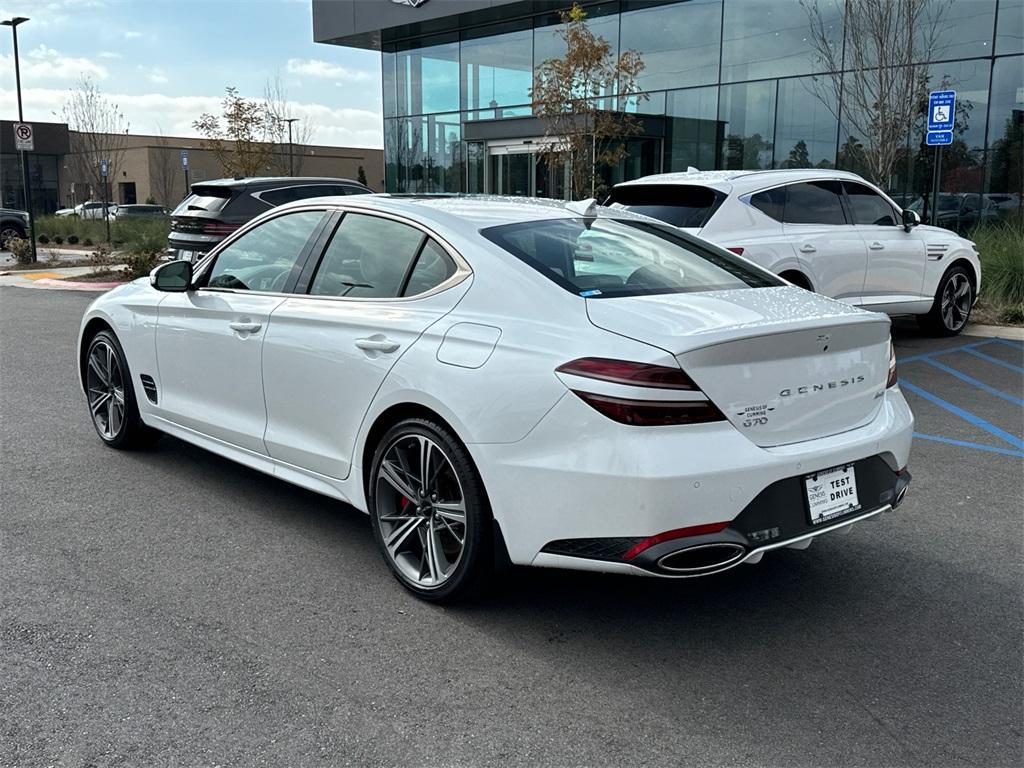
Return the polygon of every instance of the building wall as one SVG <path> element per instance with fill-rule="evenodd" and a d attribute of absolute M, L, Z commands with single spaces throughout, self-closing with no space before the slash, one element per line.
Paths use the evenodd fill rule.
<path fill-rule="evenodd" d="M 828 96 L 828 73 L 821 72 L 808 40 L 808 18 L 801 0 L 693 0 L 674 2 L 617 1 L 584 3 L 592 31 L 610 41 L 614 53 L 636 48 L 647 65 L 639 83 L 647 95 L 641 103 L 622 103 L 612 94 L 604 94 L 610 107 L 663 117 L 662 132 L 630 143 L 631 157 L 613 174 L 622 179 L 656 171 L 795 167 L 838 167 L 859 171 L 848 143 L 859 139 L 841 119 L 843 106 Z M 486 144 L 467 139 L 467 124 L 529 115 L 532 74 L 542 61 L 560 55 L 556 14 L 536 13 L 496 24 L 473 27 L 462 15 L 462 29 L 388 43 L 402 30 L 384 30 L 382 52 L 385 156 L 388 191 L 480 191 Z M 952 192 L 1022 192 L 1021 141 L 1024 102 L 1024 0 L 935 0 L 935 8 L 945 8 L 940 54 L 928 66 L 931 87 L 957 89 L 959 101 L 954 145 L 944 150 L 941 189 Z M 906 202 L 930 188 L 934 151 L 923 146 L 923 125 L 908 126 L 903 162 L 887 187 Z M 844 0 L 819 0 L 832 45 L 842 52 L 844 33 Z"/>

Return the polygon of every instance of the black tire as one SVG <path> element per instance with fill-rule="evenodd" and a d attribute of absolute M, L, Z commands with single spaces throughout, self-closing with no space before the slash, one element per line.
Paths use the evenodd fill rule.
<path fill-rule="evenodd" d="M 161 433 L 145 425 L 140 417 L 129 367 L 121 346 L 115 334 L 108 330 L 99 331 L 89 342 L 84 361 L 83 377 L 86 387 L 87 404 L 93 425 L 104 444 L 114 449 L 129 450 L 149 447 L 159 438 Z M 113 355 L 116 366 L 111 366 L 108 373 L 109 391 L 105 400 L 96 404 L 102 396 L 100 385 L 104 383 L 102 371 L 93 366 L 93 356 L 104 357 L 109 353 Z M 116 411 L 117 403 L 116 391 L 123 399 L 123 410 L 120 417 L 114 418 L 111 414 Z"/>
<path fill-rule="evenodd" d="M 492 516 L 483 483 L 467 451 L 448 428 L 429 419 L 409 418 L 395 425 L 386 432 L 375 449 L 368 484 L 368 505 L 374 537 L 389 568 L 400 583 L 417 597 L 430 602 L 457 602 L 479 595 L 490 585 L 494 572 Z M 399 466 L 393 459 L 423 443 L 424 439 L 433 444 L 429 458 L 437 448 L 448 463 L 435 471 L 427 488 L 446 479 L 450 490 L 455 487 L 451 482 L 452 476 L 456 479 L 465 515 L 462 530 L 461 553 L 444 580 L 435 585 L 426 585 L 409 572 L 415 568 L 416 551 L 393 555 L 385 543 L 385 526 L 390 527 L 387 533 L 393 542 L 399 530 L 414 518 L 422 518 L 426 522 L 413 527 L 403 538 L 412 550 L 421 549 L 420 579 L 427 567 L 426 537 L 435 531 L 448 537 L 449 543 L 457 541 L 458 523 L 447 526 L 449 533 L 436 523 L 433 509 L 420 513 L 418 503 L 428 506 L 436 494 L 410 499 L 381 474 L 386 456 L 391 467 Z M 403 471 L 402 479 L 410 490 L 418 491 L 414 475 Z M 400 500 L 404 503 L 399 511 L 396 507 Z M 381 519 L 391 516 L 392 522 Z M 437 459 L 435 468 L 442 463 Z"/>
<path fill-rule="evenodd" d="M 947 270 L 939 282 L 931 310 L 926 314 L 917 316 L 918 325 L 924 331 L 934 336 L 947 337 L 958 335 L 967 325 L 974 302 L 974 286 L 971 275 L 964 266 L 956 265 Z"/>
<path fill-rule="evenodd" d="M 13 238 L 20 238 L 24 239 L 26 235 L 25 231 L 19 226 L 11 224 L 5 224 L 0 229 L 0 249 L 6 249 L 9 240 Z"/>
<path fill-rule="evenodd" d="M 796 271 L 782 272 L 779 276 L 784 279 L 805 290 L 813 292 L 810 282 L 804 274 Z"/>

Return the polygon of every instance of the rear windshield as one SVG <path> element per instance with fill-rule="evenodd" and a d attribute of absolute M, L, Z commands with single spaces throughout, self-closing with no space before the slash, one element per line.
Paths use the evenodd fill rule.
<path fill-rule="evenodd" d="M 213 186 L 207 187 L 193 186 L 192 193 L 183 200 L 174 211 L 172 215 L 185 215 L 190 211 L 200 210 L 210 212 L 220 211 L 231 198 L 232 192 L 231 188 Z"/>
<path fill-rule="evenodd" d="M 706 224 L 725 198 L 725 194 L 707 187 L 696 185 L 652 185 L 622 186 L 613 190 L 607 202 L 611 207 L 623 209 L 655 218 L 677 227 L 692 228 L 701 228 Z"/>
<path fill-rule="evenodd" d="M 579 218 L 520 223 L 487 228 L 481 234 L 567 290 L 585 297 L 614 297 L 671 293 L 680 293 L 782 285 L 774 276 L 717 248 L 701 245 L 663 226 L 639 221 Z"/>

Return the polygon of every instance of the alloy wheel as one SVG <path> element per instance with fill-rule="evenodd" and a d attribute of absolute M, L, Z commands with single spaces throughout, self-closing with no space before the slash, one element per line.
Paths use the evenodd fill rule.
<path fill-rule="evenodd" d="M 406 434 L 395 439 L 384 453 L 375 478 L 375 510 L 385 551 L 400 575 L 414 586 L 424 589 L 434 589 L 445 583 L 455 572 L 465 551 L 467 535 L 467 509 L 461 483 L 450 459 L 438 443 L 421 434 Z"/>
<path fill-rule="evenodd" d="M 108 342 L 99 341 L 90 350 L 88 359 L 87 376 L 87 389 L 90 412 L 97 430 L 103 438 L 109 441 L 115 439 L 120 432 L 124 423 L 126 411 L 123 374 L 117 353 Z"/>
<path fill-rule="evenodd" d="M 20 232 L 12 227 L 7 227 L 0 230 L 0 246 L 6 247 L 7 243 L 12 239 L 23 237 Z"/>
<path fill-rule="evenodd" d="M 941 300 L 941 315 L 943 323 L 949 331 L 959 331 L 967 321 L 971 307 L 971 292 L 970 283 L 966 275 L 960 272 L 954 272 L 949 278 L 943 289 Z"/>

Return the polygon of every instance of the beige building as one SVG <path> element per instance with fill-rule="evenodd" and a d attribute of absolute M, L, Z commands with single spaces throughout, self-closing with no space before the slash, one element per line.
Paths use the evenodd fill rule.
<path fill-rule="evenodd" d="M 225 174 L 213 152 L 203 148 L 202 139 L 145 135 L 128 135 L 123 138 L 122 150 L 112 153 L 108 179 L 110 199 L 119 204 L 143 203 L 151 200 L 172 209 L 185 195 L 187 186 L 203 180 L 223 178 Z M 383 190 L 383 150 L 315 145 L 293 145 L 291 158 L 286 144 L 272 146 L 267 166 L 260 175 L 288 175 L 288 166 L 294 167 L 294 176 L 310 176 L 344 178 L 359 181 L 362 174 L 368 186 L 377 191 Z M 102 189 L 97 188 L 95 178 L 81 171 L 80 155 L 94 155 L 86 149 L 82 137 L 74 131 L 69 131 L 69 151 L 60 160 L 60 202 L 67 207 L 89 199 L 102 199 Z M 182 163 L 182 152 L 188 152 L 188 182 Z"/>

